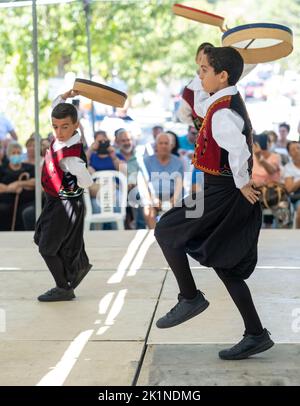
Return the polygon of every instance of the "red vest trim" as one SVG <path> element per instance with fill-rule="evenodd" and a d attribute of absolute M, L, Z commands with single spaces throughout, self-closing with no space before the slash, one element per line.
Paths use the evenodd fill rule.
<path fill-rule="evenodd" d="M 192 162 L 196 168 L 210 174 L 217 175 L 217 176 L 222 175 L 232 176 L 232 174 L 229 165 L 225 163 L 221 169 L 221 160 L 222 150 L 212 136 L 212 116 L 217 111 L 224 108 L 229 108 L 231 101 L 231 96 L 224 96 L 213 103 L 208 110 L 198 134 L 194 156 Z"/>
<path fill-rule="evenodd" d="M 65 147 L 55 152 L 54 152 L 53 148 L 54 140 L 49 147 L 46 152 L 45 159 L 42 170 L 42 185 L 46 193 L 47 193 L 53 196 L 58 197 L 62 186 L 64 171 L 60 168 L 59 163 L 63 158 L 70 157 L 80 157 L 82 148 L 82 144 L 80 143 L 75 144 L 69 147 Z"/>

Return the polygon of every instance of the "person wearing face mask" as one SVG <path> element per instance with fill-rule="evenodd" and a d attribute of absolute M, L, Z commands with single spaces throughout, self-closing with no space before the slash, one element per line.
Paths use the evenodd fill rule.
<path fill-rule="evenodd" d="M 30 164 L 22 162 L 22 146 L 16 142 L 11 142 L 7 149 L 7 155 L 9 162 L 7 166 L 1 169 L 0 176 L 0 231 L 9 231 L 11 228 L 14 205 L 16 194 L 20 194 L 15 227 L 16 230 L 24 230 L 24 226 L 22 218 L 22 212 L 27 208 L 34 205 L 35 197 L 35 189 L 34 166 Z M 22 174 L 27 173 L 29 180 L 19 180 Z"/>

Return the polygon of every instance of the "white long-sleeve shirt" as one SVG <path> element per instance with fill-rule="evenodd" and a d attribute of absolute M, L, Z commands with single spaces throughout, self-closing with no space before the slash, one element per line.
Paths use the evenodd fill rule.
<path fill-rule="evenodd" d="M 65 172 L 69 172 L 77 178 L 77 182 L 78 186 L 82 188 L 86 188 L 90 187 L 93 183 L 93 181 L 84 161 L 78 157 L 67 157 L 62 159 L 59 163 L 60 168 Z M 57 140 L 56 139 L 53 145 L 53 148 L 55 152 L 65 147 L 69 147 L 80 142 L 80 135 L 77 131 L 71 138 L 64 142 Z M 60 95 L 52 102 L 52 108 L 56 107 L 59 103 L 64 103 L 65 101 Z"/>
<path fill-rule="evenodd" d="M 247 144 L 245 135 L 242 132 L 244 125 L 244 121 L 242 117 L 233 110 L 225 108 L 215 112 L 212 117 L 212 135 L 217 144 L 228 152 L 228 157 L 230 168 L 231 169 L 236 187 L 240 189 L 249 182 L 248 164 L 248 160 L 251 155 Z M 238 93 L 236 86 L 231 86 L 217 92 L 208 98 L 202 105 L 204 115 L 205 115 L 209 107 L 217 100 L 226 95 L 234 95 Z"/>
<path fill-rule="evenodd" d="M 199 117 L 204 117 L 203 114 L 202 103 L 210 97 L 209 93 L 205 92 L 202 85 L 200 78 L 197 73 L 192 80 L 186 87 L 194 92 L 194 110 Z M 180 106 L 178 110 L 177 115 L 180 121 L 189 125 L 193 125 L 192 114 L 192 109 L 190 105 L 183 99 L 182 100 Z M 257 65 L 255 64 L 244 64 L 244 68 L 240 80 L 250 73 Z"/>

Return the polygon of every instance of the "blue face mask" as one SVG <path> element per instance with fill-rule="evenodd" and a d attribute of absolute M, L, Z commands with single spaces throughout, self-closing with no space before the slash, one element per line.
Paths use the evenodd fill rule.
<path fill-rule="evenodd" d="M 14 165 L 17 165 L 21 163 L 22 161 L 22 156 L 20 155 L 11 155 L 9 158 L 10 163 Z"/>

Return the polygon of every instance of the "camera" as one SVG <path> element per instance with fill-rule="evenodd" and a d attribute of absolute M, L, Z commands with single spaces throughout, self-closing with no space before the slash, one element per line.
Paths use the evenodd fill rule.
<path fill-rule="evenodd" d="M 99 141 L 99 143 L 97 151 L 98 154 L 105 155 L 109 153 L 108 150 L 108 149 L 110 146 L 110 141 L 108 140 L 104 141 Z"/>

